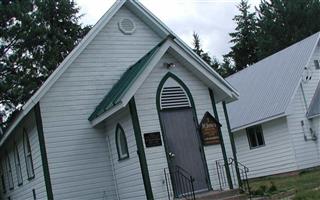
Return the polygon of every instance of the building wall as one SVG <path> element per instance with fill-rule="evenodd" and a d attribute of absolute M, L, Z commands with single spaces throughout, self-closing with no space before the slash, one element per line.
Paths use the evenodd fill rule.
<path fill-rule="evenodd" d="M 238 161 L 240 162 L 249 168 L 249 178 L 264 176 L 286 172 L 293 171 L 297 169 L 296 162 L 295 164 L 294 150 L 292 145 L 291 138 L 288 131 L 287 122 L 285 117 L 277 119 L 262 124 L 263 133 L 265 144 L 265 146 L 253 149 L 250 148 L 246 132 L 245 130 L 241 130 L 233 133 L 235 141 L 237 152 Z"/>
<path fill-rule="evenodd" d="M 108 156 L 110 156 L 111 162 L 113 169 L 115 180 L 115 184 L 118 195 L 120 200 L 131 199 L 141 200 L 146 199 L 146 197 L 143 180 L 138 156 L 137 151 L 137 146 L 135 138 L 134 131 L 131 119 L 130 112 L 128 106 L 122 110 L 115 114 L 111 117 L 106 120 L 106 138 L 109 148 Z M 116 127 L 119 122 L 124 131 L 126 136 L 128 146 L 129 154 L 129 159 L 119 160 L 118 157 L 116 142 Z"/>
<path fill-rule="evenodd" d="M 192 95 L 194 100 L 199 124 L 206 111 L 208 111 L 213 115 L 213 109 L 209 94 L 208 87 L 204 84 L 189 71 L 185 68 L 173 57 L 168 53 L 166 53 L 153 70 L 149 76 L 138 90 L 135 97 L 138 115 L 140 122 L 142 134 L 152 132 L 161 132 L 161 130 L 156 104 L 156 93 L 161 80 L 169 71 L 177 76 L 186 84 Z M 155 199 L 167 199 L 167 192 L 163 170 L 168 167 L 164 146 L 148 148 L 145 148 L 146 157 L 154 196 Z M 218 189 L 217 185 L 219 184 L 216 174 L 215 161 L 222 158 L 221 149 L 220 145 L 213 145 L 204 147 L 206 157 L 211 181 L 214 189 Z M 219 105 L 219 117 L 220 117 L 224 127 L 223 131 L 224 135 L 227 134 L 225 127 L 226 127 L 223 115 L 223 110 L 221 114 L 221 107 Z M 175 63 L 175 67 L 169 70 L 163 66 L 163 63 Z M 228 142 L 227 144 L 227 149 L 231 148 Z"/>
<path fill-rule="evenodd" d="M 103 128 L 92 128 L 88 118 L 95 108 L 128 67 L 134 63 L 160 42 L 161 38 L 157 35 L 145 24 L 125 7 L 122 7 L 110 21 L 63 74 L 40 101 L 40 105 L 42 113 L 44 134 L 46 143 L 49 167 L 54 197 L 57 199 L 101 199 L 104 197 L 107 199 L 114 199 L 115 193 L 113 180 L 111 163 L 106 154 L 108 152 L 105 137 L 105 132 Z M 136 30 L 134 34 L 130 35 L 123 35 L 118 28 L 118 21 L 124 17 L 128 17 L 134 20 L 136 25 Z"/>
<path fill-rule="evenodd" d="M 314 54 L 311 58 L 309 63 L 307 67 L 310 69 L 309 75 L 311 75 L 313 79 L 306 81 L 302 81 L 302 85 L 303 91 L 299 85 L 291 103 L 288 108 L 288 115 L 287 120 L 290 133 L 295 151 L 295 155 L 298 169 L 302 169 L 316 166 L 320 164 L 319 139 L 315 141 L 311 140 L 310 128 L 313 126 L 312 122 L 306 118 L 306 113 L 316 89 L 320 79 L 320 70 L 316 70 L 314 64 L 314 59 L 320 59 L 320 46 L 318 45 Z M 304 126 L 301 125 L 301 121 L 303 121 Z M 319 128 L 317 132 L 319 135 Z M 306 141 L 304 136 L 308 139 Z M 306 76 L 302 76 L 303 78 Z"/>
<path fill-rule="evenodd" d="M 31 111 L 14 131 L 11 138 L 7 141 L 1 149 L 1 158 L 0 162 L 4 171 L 5 179 L 6 193 L 3 193 L 2 188 L 1 181 L 0 184 L 1 192 L 0 196 L 4 199 L 10 198 L 15 199 L 33 200 L 33 194 L 32 190 L 34 189 L 38 199 L 46 199 L 47 196 L 44 179 L 42 163 L 37 128 L 35 121 L 35 117 L 32 109 Z M 35 175 L 33 179 L 28 180 L 28 177 L 25 158 L 23 142 L 23 127 L 27 131 L 30 143 L 34 169 L 34 173 Z M 14 155 L 14 141 L 17 144 L 21 167 L 23 181 L 22 185 L 18 186 L 17 174 Z M 7 151 L 10 158 L 10 162 L 13 176 L 14 189 L 10 190 L 9 187 L 7 169 L 6 171 L 5 165 L 7 161 L 6 158 L 7 158 L 5 152 Z"/>

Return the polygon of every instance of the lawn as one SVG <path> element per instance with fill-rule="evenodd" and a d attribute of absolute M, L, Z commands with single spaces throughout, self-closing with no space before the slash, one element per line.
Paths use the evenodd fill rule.
<path fill-rule="evenodd" d="M 287 197 L 291 197 L 288 199 L 299 200 L 320 200 L 320 168 L 307 171 L 303 171 L 295 175 L 281 176 L 267 177 L 250 181 L 251 190 L 254 196 L 267 196 L 272 198 L 270 199 L 281 199 Z"/>

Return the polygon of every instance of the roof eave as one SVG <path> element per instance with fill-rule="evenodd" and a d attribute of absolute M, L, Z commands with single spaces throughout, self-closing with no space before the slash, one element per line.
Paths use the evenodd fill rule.
<path fill-rule="evenodd" d="M 243 125 L 233 128 L 231 130 L 233 133 L 247 128 L 250 127 L 264 123 L 283 117 L 287 116 L 287 114 L 283 112 L 283 113 L 278 114 L 274 116 L 270 117 L 257 121 L 253 122 Z"/>
<path fill-rule="evenodd" d="M 233 92 L 236 97 L 240 96 L 239 95 L 239 92 L 226 81 L 215 71 L 201 58 L 184 42 L 168 27 L 152 13 L 141 4 L 140 2 L 136 1 L 129 1 L 133 4 L 136 4 L 140 11 L 144 12 L 148 14 L 149 20 L 150 20 L 154 21 L 152 22 L 159 25 L 158 27 L 163 31 L 163 34 L 169 35 L 173 35 L 176 42 L 179 46 L 185 50 L 195 59 L 209 72 L 216 78 L 220 81 L 229 89 Z M 233 98 L 232 95 L 229 97 Z"/>
<path fill-rule="evenodd" d="M 29 112 L 40 100 L 47 92 L 50 88 L 60 76 L 72 63 L 98 33 L 109 21 L 114 14 L 121 8 L 125 1 L 117 1 L 99 20 L 89 32 L 81 41 L 68 55 L 57 68 L 48 78 L 43 84 L 29 100 L 23 105 L 22 110 L 19 116 L 9 128 L 8 128 L 0 142 L 0 148 L 5 141 L 11 133 L 21 121 Z"/>

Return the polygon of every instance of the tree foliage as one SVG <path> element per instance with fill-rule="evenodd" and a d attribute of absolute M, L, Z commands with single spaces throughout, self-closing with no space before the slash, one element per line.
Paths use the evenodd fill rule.
<path fill-rule="evenodd" d="M 262 0 L 255 12 L 250 12 L 250 7 L 247 0 L 241 0 L 238 8 L 241 13 L 233 18 L 237 25 L 234 33 L 230 33 L 232 45 L 230 53 L 225 56 L 232 58 L 232 60 L 235 64 L 235 71 L 238 71 L 246 67 L 295 43 L 319 31 L 320 31 L 320 23 L 318 23 L 320 16 L 320 0 L 301 0 L 297 1 L 287 0 Z"/>
<path fill-rule="evenodd" d="M 5 115 L 9 115 L 19 109 L 42 84 L 58 65 L 63 60 L 90 28 L 89 26 L 83 27 L 79 22 L 80 16 L 78 15 L 79 9 L 72 0 L 60 0 L 56 1 L 46 0 L 1 0 L 0 7 L 0 98 L 0 112 Z"/>
<path fill-rule="evenodd" d="M 234 32 L 230 33 L 231 38 L 231 42 L 233 45 L 230 52 L 226 56 L 231 58 L 234 61 L 235 67 L 233 72 L 237 72 L 250 65 L 257 61 L 257 50 L 256 27 L 256 20 L 255 13 L 250 11 L 250 6 L 247 0 L 241 0 L 240 4 L 237 6 L 239 10 L 240 14 L 236 15 L 233 19 L 237 25 Z"/>
<path fill-rule="evenodd" d="M 310 35 L 319 31 L 320 27 L 319 19 L 320 19 L 320 0 L 301 0 L 297 1 L 287 0 L 262 0 L 259 6 L 258 11 L 257 34 L 258 58 L 261 59 L 289 46 L 290 45 L 305 38 Z"/>
<path fill-rule="evenodd" d="M 221 63 L 214 57 L 210 57 L 208 52 L 206 52 L 202 49 L 201 44 L 200 38 L 198 34 L 194 32 L 193 35 L 193 51 L 197 54 L 210 66 L 222 76 L 224 77 L 228 75 L 233 68 L 231 64 L 230 59 L 226 58 L 225 58 L 223 63 Z"/>

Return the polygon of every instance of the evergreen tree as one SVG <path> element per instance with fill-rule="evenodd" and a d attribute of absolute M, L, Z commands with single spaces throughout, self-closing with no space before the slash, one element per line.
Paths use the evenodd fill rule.
<path fill-rule="evenodd" d="M 198 34 L 194 32 L 193 35 L 193 44 L 194 46 L 193 51 L 197 54 L 209 65 L 215 70 L 217 70 L 218 69 L 220 64 L 219 63 L 217 59 L 213 57 L 212 58 L 210 57 L 208 52 L 204 52 L 204 51 L 201 46 L 200 38 Z"/>
<path fill-rule="evenodd" d="M 257 34 L 258 52 L 258 58 L 261 59 L 289 46 L 290 45 L 320 30 L 320 25 L 319 21 L 320 17 L 320 0 L 301 0 L 297 1 L 287 0 L 262 0 L 258 9 L 258 30 Z"/>
<path fill-rule="evenodd" d="M 0 111 L 6 114 L 6 118 L 11 114 L 19 109 L 42 84 L 79 41 L 88 31 L 91 27 L 82 27 L 79 23 L 80 16 L 78 15 L 79 9 L 72 0 L 59 0 L 55 1 L 47 0 L 2 0 L 0 4 L 0 81 Z"/>
<path fill-rule="evenodd" d="M 231 42 L 234 44 L 231 48 L 231 50 L 226 56 L 231 58 L 234 62 L 235 66 L 234 70 L 239 71 L 256 62 L 257 61 L 257 57 L 256 53 L 257 49 L 256 32 L 256 20 L 255 13 L 250 13 L 249 8 L 250 10 L 250 6 L 247 0 L 241 0 L 240 4 L 237 6 L 241 14 L 235 16 L 233 19 L 237 25 L 234 32 L 229 34 L 232 38 Z M 229 59 L 225 58 L 225 62 Z"/>

